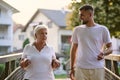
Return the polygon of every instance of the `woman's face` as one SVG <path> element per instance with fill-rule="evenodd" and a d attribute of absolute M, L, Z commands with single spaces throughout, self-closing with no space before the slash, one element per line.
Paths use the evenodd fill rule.
<path fill-rule="evenodd" d="M 45 28 L 38 30 L 35 35 L 36 39 L 37 39 L 37 41 L 41 42 L 42 41 L 46 41 L 47 39 L 47 29 Z"/>

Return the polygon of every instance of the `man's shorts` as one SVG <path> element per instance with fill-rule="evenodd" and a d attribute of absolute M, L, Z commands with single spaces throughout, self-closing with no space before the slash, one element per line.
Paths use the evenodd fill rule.
<path fill-rule="evenodd" d="M 75 73 L 75 80 L 104 80 L 105 74 L 104 68 L 90 69 L 76 68 Z"/>

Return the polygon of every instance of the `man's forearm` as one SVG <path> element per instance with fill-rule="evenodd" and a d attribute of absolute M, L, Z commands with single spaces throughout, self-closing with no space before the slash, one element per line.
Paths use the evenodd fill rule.
<path fill-rule="evenodd" d="M 70 62 L 71 66 L 70 64 L 71 67 L 69 68 L 73 69 L 75 67 L 76 57 L 77 45 L 78 44 L 73 44 L 75 45 L 72 45 L 70 53 Z"/>
<path fill-rule="evenodd" d="M 71 59 L 70 63 L 71 61 L 71 65 L 70 69 L 74 69 L 75 65 L 75 61 L 76 57 L 74 53 L 72 51 L 71 53 L 71 57 L 70 61 Z"/>
<path fill-rule="evenodd" d="M 108 55 L 112 53 L 113 49 L 112 48 L 112 43 L 110 43 L 106 45 L 106 48 L 103 52 L 104 55 Z"/>
<path fill-rule="evenodd" d="M 106 49 L 105 49 L 103 54 L 106 56 L 107 55 L 111 54 L 113 50 L 110 48 Z"/>

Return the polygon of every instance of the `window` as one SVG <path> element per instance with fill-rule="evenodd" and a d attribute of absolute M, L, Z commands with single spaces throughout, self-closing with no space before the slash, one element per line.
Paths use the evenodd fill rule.
<path fill-rule="evenodd" d="M 118 51 L 120 51 L 120 46 L 118 46 Z"/>
<path fill-rule="evenodd" d="M 19 40 L 23 40 L 22 41 L 24 40 L 24 35 L 19 35 Z"/>
<path fill-rule="evenodd" d="M 48 27 L 51 28 L 52 28 L 52 21 L 48 21 L 50 22 L 47 22 Z"/>
<path fill-rule="evenodd" d="M 1 47 L 0 45 L 0 55 L 3 54 L 7 53 L 8 51 L 8 47 Z"/>
<path fill-rule="evenodd" d="M 1 16 L 1 7 L 0 9 L 0 18 Z"/>
<path fill-rule="evenodd" d="M 71 37 L 70 35 L 62 35 L 61 37 L 62 43 L 69 43 L 70 45 L 70 41 Z"/>
<path fill-rule="evenodd" d="M 61 51 L 66 54 L 68 54 L 70 50 L 71 43 L 70 42 L 71 36 L 67 35 L 62 35 L 61 38 L 62 44 Z"/>
<path fill-rule="evenodd" d="M 4 36 L 0 36 L 0 39 L 5 39 L 5 37 Z"/>
<path fill-rule="evenodd" d="M 2 25 L 0 25 L 0 39 L 5 39 L 5 38 L 7 34 L 7 29 Z"/>
<path fill-rule="evenodd" d="M 13 47 L 13 51 L 16 51 L 18 49 L 15 47 Z"/>

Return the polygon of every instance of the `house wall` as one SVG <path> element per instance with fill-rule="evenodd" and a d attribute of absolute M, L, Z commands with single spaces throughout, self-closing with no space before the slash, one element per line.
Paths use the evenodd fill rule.
<path fill-rule="evenodd" d="M 5 51 L 5 53 L 8 52 L 12 52 L 13 50 L 13 41 L 12 43 L 13 39 L 13 26 L 12 15 L 12 13 L 13 15 L 12 10 L 11 10 L 6 6 L 8 5 L 4 5 L 0 3 L 0 37 L 2 37 L 0 40 L 0 50 L 1 50 L 0 54 L 4 53 Z"/>
<path fill-rule="evenodd" d="M 113 54 L 120 54 L 120 39 L 118 39 L 114 37 L 112 37 L 112 42 L 113 50 Z"/>
<path fill-rule="evenodd" d="M 29 38 L 30 43 L 32 43 L 34 41 L 33 32 L 33 26 L 29 26 L 26 31 L 26 37 Z"/>
<path fill-rule="evenodd" d="M 12 11 L 3 7 L 0 5 L 0 11 L 1 9 L 0 18 L 0 24 L 11 24 L 12 22 Z"/>
<path fill-rule="evenodd" d="M 59 27 L 53 23 L 52 28 L 49 28 L 48 37 L 48 43 L 53 46 L 54 49 L 56 53 L 60 53 L 59 49 L 59 45 L 58 45 L 60 40 L 59 39 L 59 33 L 58 35 L 59 31 L 59 29 L 58 31 Z"/>
<path fill-rule="evenodd" d="M 13 39 L 14 43 L 13 41 L 13 49 L 14 51 L 17 50 L 24 48 L 22 47 L 23 45 L 23 43 L 26 38 L 25 33 L 20 31 L 23 29 L 20 28 L 15 31 L 13 37 L 14 35 Z"/>
<path fill-rule="evenodd" d="M 70 49 L 71 42 L 70 44 L 70 39 L 72 34 L 72 30 L 70 30 L 60 29 L 59 32 L 59 43 L 58 41 L 59 49 L 60 53 L 64 53 L 67 52 L 68 54 L 68 50 Z M 67 40 L 66 41 L 66 42 L 61 41 L 63 40 L 62 37 L 63 36 L 65 36 Z"/>

